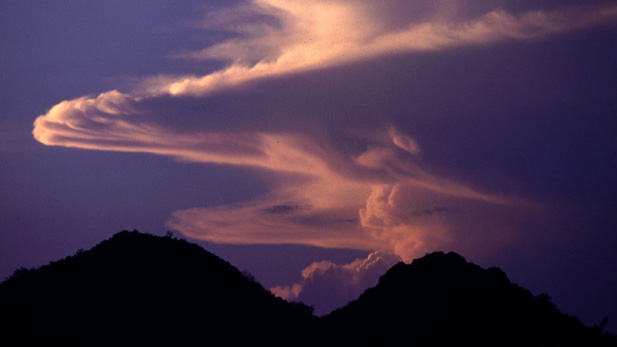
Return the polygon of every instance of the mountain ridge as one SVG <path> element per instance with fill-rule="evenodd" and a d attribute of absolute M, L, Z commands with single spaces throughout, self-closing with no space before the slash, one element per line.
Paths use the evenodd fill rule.
<path fill-rule="evenodd" d="M 34 270 L 23 270 L 0 284 L 0 306 L 2 310 L 2 335 L 22 336 L 32 343 L 49 338 L 61 342 L 76 343 L 92 336 L 103 336 L 102 340 L 107 343 L 127 342 L 140 343 L 179 342 L 188 343 L 212 334 L 226 337 L 230 343 L 247 343 L 252 340 L 271 338 L 282 341 L 287 334 L 298 333 L 301 325 L 311 325 L 314 319 L 303 306 L 289 304 L 274 296 L 259 284 L 222 259 L 187 241 L 133 232 L 123 231 L 87 250 Z M 40 333 L 40 338 L 31 334 L 31 329 Z"/>
<path fill-rule="evenodd" d="M 381 276 L 377 285 L 368 289 L 356 300 L 324 317 L 332 335 L 349 336 L 353 330 L 361 333 L 353 335 L 360 342 L 370 341 L 389 344 L 396 343 L 396 337 L 388 337 L 376 332 L 408 329 L 413 326 L 416 340 L 426 344 L 449 345 L 465 340 L 477 345 L 521 346 L 526 345 L 615 345 L 615 336 L 601 333 L 601 326 L 590 328 L 583 325 L 578 318 L 560 312 L 545 293 L 535 296 L 528 290 L 510 282 L 506 274 L 495 266 L 485 270 L 474 263 L 469 263 L 461 256 L 455 253 L 435 252 L 414 260 L 411 264 L 397 263 Z"/>
<path fill-rule="evenodd" d="M 289 303 L 275 297 L 252 278 L 241 272 L 226 261 L 194 244 L 168 236 L 164 237 L 136 232 L 123 231 L 89 249 L 33 270 L 20 269 L 12 276 L 0 284 L 0 339 L 20 339 L 24 342 L 55 341 L 74 344 L 96 338 L 97 342 L 118 344 L 145 343 L 187 345 L 207 339 L 229 343 L 267 342 L 272 345 L 283 345 L 302 337 L 302 342 L 330 345 L 341 343 L 364 345 L 371 343 L 395 344 L 402 335 L 410 334 L 419 345 L 444 345 L 465 341 L 480 345 L 536 345 L 567 342 L 584 345 L 617 346 L 615 336 L 603 332 L 601 327 L 586 328 L 577 318 L 562 314 L 544 295 L 534 296 L 529 291 L 510 282 L 505 273 L 497 268 L 483 269 L 455 253 L 435 252 L 415 260 L 410 264 L 398 263 L 381 276 L 377 285 L 366 290 L 359 298 L 321 318 L 314 317 L 311 308 L 300 303 Z"/>

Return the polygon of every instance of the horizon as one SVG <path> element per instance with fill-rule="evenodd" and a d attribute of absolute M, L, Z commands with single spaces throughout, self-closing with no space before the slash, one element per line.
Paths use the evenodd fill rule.
<path fill-rule="evenodd" d="M 196 243 L 176 235 L 173 232 L 169 231 L 163 236 L 137 230 L 123 230 L 114 234 L 109 238 L 101 241 L 88 250 L 80 249 L 75 252 L 75 254 L 68 255 L 60 259 L 53 260 L 48 263 L 36 268 L 19 268 L 11 276 L 0 282 L 0 284 L 15 277 L 18 280 L 24 273 L 44 269 L 50 270 L 54 266 L 58 270 L 58 265 L 63 263 L 72 262 L 75 264 L 84 255 L 98 248 L 107 247 L 109 256 L 109 246 L 113 241 L 115 245 L 121 244 L 119 240 L 137 240 L 135 235 L 139 235 L 139 239 L 144 245 L 148 245 L 147 238 L 156 238 L 197 246 L 202 251 L 217 258 L 237 271 L 250 282 L 255 282 L 259 284 L 261 288 L 276 297 L 277 295 L 263 286 L 249 271 L 242 271 L 234 266 L 225 259 L 213 253 Z M 317 317 L 323 317 L 347 306 L 352 302 L 358 300 L 369 289 L 377 287 L 381 282 L 381 278 L 389 273 L 398 266 L 395 265 L 403 264 L 407 267 L 419 262 L 426 265 L 425 259 L 449 259 L 449 266 L 462 261 L 470 267 L 476 267 L 487 274 L 491 271 L 495 269 L 502 274 L 509 284 L 527 291 L 527 289 L 519 286 L 509 280 L 507 274 L 497 267 L 484 268 L 474 263 L 467 260 L 464 256 L 454 252 L 433 251 L 414 259 L 407 263 L 402 261 L 396 263 L 378 276 L 378 281 L 373 285 L 367 287 L 361 294 L 347 302 L 343 303 L 329 311 L 320 314 L 315 312 L 315 307 L 311 305 L 307 305 L 310 309 L 310 315 Z M 550 293 L 542 293 L 532 296 L 551 302 Z M 418 280 L 411 278 L 407 279 L 399 278 L 397 280 Z M 555 306 L 559 312 L 567 314 Z M 298 301 L 286 301 L 293 304 Z M 220 265 L 217 261 L 209 265 L 217 264 Z M 135 251 L 140 251 L 141 247 L 135 249 Z M 430 286 L 436 285 L 431 282 Z"/>
<path fill-rule="evenodd" d="M 538 344 L 585 344 L 614 346 L 617 337 L 602 330 L 606 319 L 597 325 L 586 328 L 577 317 L 562 313 L 551 301 L 548 294 L 534 295 L 528 290 L 510 282 L 505 273 L 495 267 L 484 269 L 456 253 L 433 252 L 415 260 L 410 264 L 398 263 L 381 276 L 377 285 L 365 291 L 358 299 L 323 317 L 314 316 L 313 308 L 299 302 L 285 302 L 261 286 L 250 273 L 240 271 L 224 260 L 196 245 L 171 235 L 159 236 L 135 231 L 120 232 L 92 248 L 35 270 L 20 270 L 9 280 L 0 284 L 2 312 L 8 338 L 24 341 L 85 341 L 92 338 L 129 343 L 160 342 L 181 345 L 200 340 L 252 343 L 263 340 L 273 345 L 285 344 L 297 337 L 331 344 L 345 342 L 353 344 L 394 344 L 400 340 L 402 332 L 411 333 L 415 342 L 422 344 L 449 344 L 471 340 L 477 345 L 518 345 L 532 342 Z"/>
<path fill-rule="evenodd" d="M 290 0 L 174 2 L 78 2 L 64 0 L 47 3 L 33 1 L 5 2 L 0 5 L 0 81 L 0 189 L 4 197 L 0 210 L 0 279 L 21 267 L 36 267 L 92 246 L 121 230 L 135 230 L 164 236 L 168 229 L 250 273 L 267 289 L 283 299 L 304 301 L 321 313 L 356 297 L 397 261 L 407 262 L 434 251 L 456 252 L 477 265 L 500 267 L 512 281 L 536 294 L 549 293 L 560 310 L 591 326 L 608 316 L 607 332 L 617 333 L 617 214 L 617 188 L 613 166 L 617 152 L 617 44 L 617 2 L 613 1 L 440 1 L 317 1 L 302 5 Z"/>

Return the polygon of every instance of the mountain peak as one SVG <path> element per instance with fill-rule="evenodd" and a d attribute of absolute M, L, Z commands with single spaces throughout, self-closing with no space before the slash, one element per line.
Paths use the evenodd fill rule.
<path fill-rule="evenodd" d="M 0 318 L 2 326 L 9 336 L 26 338 L 26 342 L 59 341 L 73 343 L 83 341 L 85 345 L 93 337 L 111 344 L 120 341 L 139 343 L 186 343 L 199 340 L 208 335 L 226 336 L 226 341 L 232 344 L 264 340 L 275 342 L 310 325 L 315 318 L 302 307 L 290 304 L 276 297 L 227 262 L 196 245 L 183 240 L 140 233 L 123 231 L 91 248 L 37 269 L 17 274 L 0 284 Z"/>
<path fill-rule="evenodd" d="M 561 313 L 544 295 L 534 296 L 530 291 L 510 282 L 504 272 L 497 268 L 484 269 L 455 253 L 435 252 L 415 260 L 410 264 L 398 263 L 383 275 L 376 286 L 367 290 L 357 300 L 323 318 L 333 327 L 332 333 L 348 336 L 352 330 L 360 332 L 356 341 L 391 344 L 397 341 L 393 336 L 375 332 L 392 331 L 412 331 L 414 340 L 421 344 L 440 345 L 459 344 L 463 341 L 471 342 L 475 345 L 573 345 L 615 345 L 615 339 L 607 334 L 603 336 L 595 329 L 585 327 L 577 318 Z"/>

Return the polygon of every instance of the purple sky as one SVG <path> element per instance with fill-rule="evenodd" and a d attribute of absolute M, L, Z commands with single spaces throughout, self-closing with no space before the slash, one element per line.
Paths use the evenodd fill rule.
<path fill-rule="evenodd" d="M 455 251 L 483 267 L 500 266 L 513 281 L 537 293 L 548 292 L 561 311 L 578 316 L 590 326 L 609 316 L 608 329 L 617 333 L 617 228 L 615 166 L 617 146 L 617 1 L 388 1 L 348 0 L 338 2 L 263 0 L 251 2 L 89 1 L 5 1 L 0 4 L 0 192 L 0 277 L 5 278 L 20 266 L 35 267 L 88 248 L 125 228 L 162 235 L 170 229 L 253 274 L 265 287 L 290 300 L 305 300 L 323 314 L 356 296 L 397 260 L 409 261 L 434 250 Z"/>

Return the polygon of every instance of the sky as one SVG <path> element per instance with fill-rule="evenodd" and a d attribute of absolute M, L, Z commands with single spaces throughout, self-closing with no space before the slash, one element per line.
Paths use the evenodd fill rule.
<path fill-rule="evenodd" d="M 454 251 L 480 266 L 502 268 L 514 282 L 537 294 L 548 293 L 558 308 L 592 326 L 608 316 L 607 330 L 617 334 L 617 187 L 614 171 L 617 149 L 617 1 L 387 0 L 300 1 L 288 0 L 218 1 L 26 1 L 2 1 L 0 10 L 0 278 L 7 278 L 17 267 L 37 267 L 90 247 L 124 229 L 163 235 L 170 229 L 178 237 L 197 243 L 252 275 L 280 298 L 311 304 L 322 315 L 358 296 L 395 262 L 408 262 L 434 251 Z"/>

